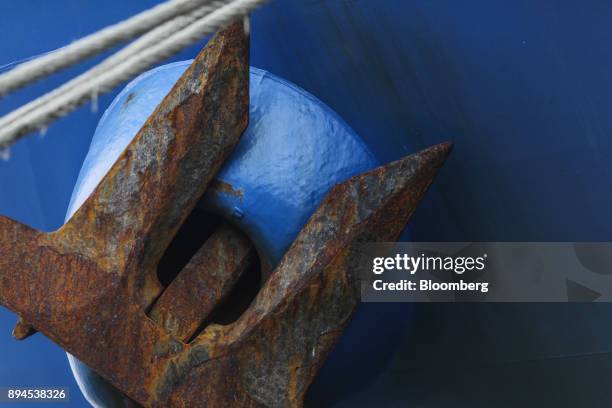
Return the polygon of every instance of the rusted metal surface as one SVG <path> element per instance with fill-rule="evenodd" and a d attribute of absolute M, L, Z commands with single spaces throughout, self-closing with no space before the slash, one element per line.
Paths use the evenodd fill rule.
<path fill-rule="evenodd" d="M 29 337 L 37 332 L 31 325 L 26 322 L 20 317 L 12 333 L 13 337 L 17 340 L 23 340 Z"/>
<path fill-rule="evenodd" d="M 213 38 L 142 128 L 87 201 L 64 227 L 55 233 L 42 233 L 4 217 L 0 217 L 0 302 L 93 369 L 135 401 L 147 407 L 272 407 L 301 406 L 305 392 L 347 323 L 359 300 L 359 286 L 348 265 L 354 245 L 366 240 L 394 241 L 416 208 L 450 150 L 450 144 L 442 144 L 350 179 L 332 189 L 261 289 L 254 301 L 238 320 L 226 326 L 209 324 L 187 344 L 184 340 L 194 334 L 193 321 L 201 321 L 240 273 L 240 254 L 225 269 L 217 285 L 205 260 L 196 256 L 164 295 L 156 274 L 157 264 L 176 232 L 235 145 L 248 120 L 248 39 L 240 25 L 234 25 Z M 232 240 L 227 237 L 207 242 L 198 255 L 206 258 Z M 214 288 L 209 300 L 197 298 L 204 284 Z M 166 317 L 184 313 L 185 324 L 171 325 Z M 189 293 L 189 281 L 198 287 L 195 297 Z M 153 313 L 154 321 L 145 312 L 152 306 Z"/>
<path fill-rule="evenodd" d="M 149 314 L 152 319 L 164 327 L 177 338 L 186 343 L 196 332 L 213 310 L 225 298 L 249 263 L 254 261 L 254 250 L 248 239 L 233 227 L 225 223 L 218 228 L 166 289 L 155 303 Z"/>

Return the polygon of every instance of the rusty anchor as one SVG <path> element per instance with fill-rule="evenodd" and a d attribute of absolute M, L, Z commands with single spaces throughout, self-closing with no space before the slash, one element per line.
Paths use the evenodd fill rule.
<path fill-rule="evenodd" d="M 350 253 L 359 241 L 395 241 L 415 210 L 452 147 L 446 142 L 355 177 L 333 187 L 286 253 L 280 264 L 268 276 L 254 300 L 238 320 L 228 325 L 206 324 L 206 317 L 225 296 L 252 258 L 254 250 L 246 237 L 227 224 L 217 230 L 165 290 L 157 278 L 156 267 L 172 239 L 238 141 L 248 122 L 248 36 L 239 23 L 216 34 L 150 117 L 82 207 L 60 230 L 45 234 L 5 217 L 0 217 L 0 303 L 21 316 L 14 335 L 22 339 L 38 330 L 85 363 L 132 399 L 147 407 L 272 407 L 301 406 L 306 391 L 359 303 L 359 284 L 349 268 Z"/>

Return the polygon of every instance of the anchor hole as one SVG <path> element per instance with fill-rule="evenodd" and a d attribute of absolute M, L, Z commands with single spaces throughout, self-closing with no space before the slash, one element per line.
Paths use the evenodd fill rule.
<path fill-rule="evenodd" d="M 158 278 L 163 287 L 167 287 L 185 267 L 189 261 L 202 246 L 210 237 L 224 220 L 220 217 L 195 208 L 189 215 L 177 233 L 158 264 L 157 273 Z"/>

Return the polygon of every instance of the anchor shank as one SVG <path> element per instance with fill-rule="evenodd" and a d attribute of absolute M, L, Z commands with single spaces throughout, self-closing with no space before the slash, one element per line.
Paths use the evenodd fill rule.
<path fill-rule="evenodd" d="M 162 294 L 149 314 L 152 319 L 159 323 L 183 342 L 188 342 L 212 311 L 229 292 L 247 266 L 253 259 L 254 251 L 247 238 L 231 226 L 226 224 L 219 227 Z"/>

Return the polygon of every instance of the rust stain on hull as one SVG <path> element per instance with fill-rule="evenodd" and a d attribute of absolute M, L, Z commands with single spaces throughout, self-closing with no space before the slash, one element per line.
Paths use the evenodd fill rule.
<path fill-rule="evenodd" d="M 212 182 L 209 189 L 215 191 L 223 193 L 228 195 L 238 197 L 241 201 L 244 197 L 244 191 L 240 188 L 234 188 L 231 184 L 226 182 L 222 180 L 217 179 Z"/>

